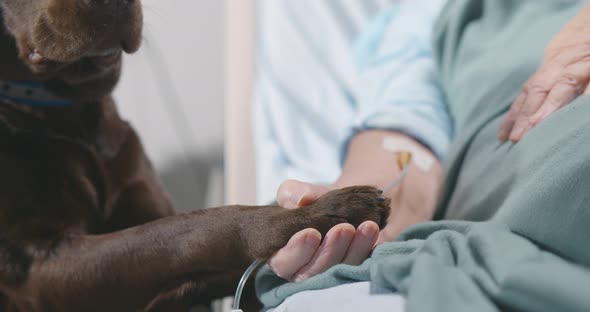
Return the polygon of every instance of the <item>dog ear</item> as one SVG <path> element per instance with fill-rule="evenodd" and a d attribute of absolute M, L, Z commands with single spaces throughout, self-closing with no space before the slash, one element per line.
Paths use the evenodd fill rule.
<path fill-rule="evenodd" d="M 26 252 L 24 248 L 15 242 L 0 234 L 0 283 L 8 286 L 17 285 L 25 281 L 28 276 L 29 269 L 32 263 L 32 257 Z"/>

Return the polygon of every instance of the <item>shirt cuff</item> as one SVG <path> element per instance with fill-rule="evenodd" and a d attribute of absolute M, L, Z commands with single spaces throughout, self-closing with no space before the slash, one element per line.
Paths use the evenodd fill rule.
<path fill-rule="evenodd" d="M 341 151 L 341 162 L 343 165 L 351 139 L 361 132 L 369 130 L 381 130 L 392 131 L 402 133 L 412 138 L 422 145 L 429 149 L 439 160 L 444 160 L 450 146 L 452 134 L 452 129 L 450 129 L 450 123 L 442 122 L 434 122 L 426 116 L 422 116 L 406 109 L 401 109 L 397 111 L 391 111 L 386 114 L 382 114 L 377 113 L 364 119 L 355 126 L 350 129 L 349 134 L 342 144 Z"/>

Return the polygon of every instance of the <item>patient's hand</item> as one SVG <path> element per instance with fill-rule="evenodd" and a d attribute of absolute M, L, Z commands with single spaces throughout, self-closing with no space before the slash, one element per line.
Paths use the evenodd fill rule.
<path fill-rule="evenodd" d="M 393 240 L 410 225 L 430 220 L 434 212 L 440 182 L 441 167 L 437 159 L 427 171 L 410 162 L 407 174 L 401 184 L 383 194 L 391 199 L 391 207 L 390 216 L 384 229 L 380 232 L 376 222 L 364 222 L 355 229 L 351 224 L 341 224 L 334 227 L 328 232 L 323 240 L 319 232 L 313 229 L 306 229 L 294 235 L 285 247 L 280 250 L 270 259 L 269 263 L 274 272 L 287 280 L 300 281 L 318 274 L 339 263 L 357 265 L 363 262 L 371 253 L 376 244 Z M 330 190 L 355 185 L 371 185 L 383 187 L 400 175 L 400 169 L 396 164 L 396 155 L 382 148 L 384 138 L 392 139 L 403 145 L 411 144 L 419 152 L 434 157 L 430 151 L 408 136 L 395 132 L 380 130 L 369 130 L 359 133 L 351 140 L 342 173 L 333 185 L 319 185 L 290 180 L 284 182 L 278 190 L 277 199 L 280 205 L 286 208 L 297 208 L 311 204 Z"/>
<path fill-rule="evenodd" d="M 520 141 L 526 133 L 550 115 L 582 94 L 586 95 L 590 94 L 590 6 L 588 6 L 572 20 L 557 34 L 546 48 L 542 65 L 534 75 L 527 81 L 503 122 L 498 133 L 498 138 L 503 141 L 510 140 L 514 142 Z"/>
<path fill-rule="evenodd" d="M 278 275 L 290 281 L 301 281 L 321 273 L 333 266 L 340 263 L 358 265 L 368 258 L 376 245 L 393 240 L 404 230 L 413 224 L 430 220 L 433 215 L 439 186 L 438 177 L 441 165 L 437 164 L 435 169 L 427 173 L 413 167 L 408 173 L 401 189 L 395 189 L 385 195 L 392 198 L 392 206 L 390 218 L 384 229 L 380 232 L 377 224 L 370 221 L 364 222 L 355 229 L 351 224 L 339 224 L 332 228 L 326 235 L 323 241 L 320 233 L 314 229 L 305 229 L 295 234 L 284 248 L 278 251 L 269 261 L 270 268 Z M 332 189 L 344 186 L 340 184 L 328 186 L 305 183 L 292 180 L 288 180 L 282 184 L 278 191 L 277 198 L 280 205 L 286 208 L 297 208 L 308 205 Z"/>
<path fill-rule="evenodd" d="M 357 265 L 361 263 L 369 256 L 379 236 L 379 228 L 377 224 L 371 221 L 363 222 L 356 230 L 351 224 L 341 224 L 334 227 L 327 233 L 322 243 L 320 232 L 314 229 L 306 229 L 299 232 L 292 237 L 286 246 L 279 251 L 270 259 L 269 264 L 276 274 L 288 280 L 295 281 L 301 281 L 318 274 L 337 264 L 342 263 Z M 309 204 L 336 187 L 317 185 L 290 180 L 283 183 L 279 189 L 277 196 L 279 204 L 286 208 L 298 208 Z M 381 240 L 387 240 L 383 236 Z"/>

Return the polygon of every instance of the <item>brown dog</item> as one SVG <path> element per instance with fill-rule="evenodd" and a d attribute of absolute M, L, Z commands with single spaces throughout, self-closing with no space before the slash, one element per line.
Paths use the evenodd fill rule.
<path fill-rule="evenodd" d="M 364 186 L 331 192 L 312 205 L 298 210 L 284 210 L 278 207 L 226 207 L 176 214 L 158 182 L 136 134 L 118 115 L 110 94 L 119 77 L 122 51 L 134 53 L 140 46 L 142 19 L 140 0 L 0 0 L 4 30 L 0 36 L 0 80 L 18 82 L 0 84 L 0 241 L 0 311 L 135 311 L 177 308 L 232 293 L 238 278 L 253 259 L 265 259 L 285 244 L 294 233 L 306 227 L 315 227 L 324 233 L 336 223 L 347 222 L 357 225 L 366 219 L 384 224 L 388 211 L 388 203 L 377 189 Z M 43 86 L 26 92 L 50 92 L 52 99 L 59 98 L 63 105 L 40 106 L 6 95 L 10 88 L 22 85 L 22 81 L 36 81 Z"/>

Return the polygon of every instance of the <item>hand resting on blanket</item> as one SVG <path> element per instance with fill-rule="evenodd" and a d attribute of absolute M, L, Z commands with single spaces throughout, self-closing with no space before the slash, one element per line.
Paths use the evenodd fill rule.
<path fill-rule="evenodd" d="M 546 48 L 541 66 L 537 71 L 525 84 L 520 94 L 512 105 L 499 130 L 498 137 L 501 141 L 510 140 L 514 142 L 520 141 L 527 132 L 556 111 L 572 102 L 577 96 L 590 94 L 590 7 L 589 4 L 555 36 Z"/>
<path fill-rule="evenodd" d="M 395 239 L 398 234 L 413 224 L 431 219 L 435 209 L 435 201 L 440 184 L 440 165 L 437 161 L 427 173 L 411 164 L 407 175 L 401 185 L 389 191 L 385 195 L 392 199 L 391 204 L 390 218 L 386 227 L 380 233 L 378 225 L 373 222 L 364 222 L 356 228 L 349 224 L 340 224 L 333 227 L 326 235 L 323 241 L 319 232 L 313 229 L 305 229 L 295 234 L 284 248 L 278 251 L 269 261 L 269 265 L 277 275 L 291 281 L 301 281 L 323 272 L 336 264 L 343 263 L 354 265 L 360 264 L 369 256 L 376 245 Z M 312 203 L 328 191 L 345 186 L 364 184 L 382 187 L 399 175 L 399 169 L 394 164 L 394 154 L 383 149 L 382 144 L 384 138 L 393 138 L 401 144 L 412 144 L 425 153 L 431 152 L 408 136 L 396 132 L 377 130 L 368 130 L 354 137 L 350 144 L 342 174 L 334 184 L 328 185 L 311 184 L 293 180 L 286 181 L 278 188 L 277 199 L 280 206 L 291 209 L 302 207 Z"/>

